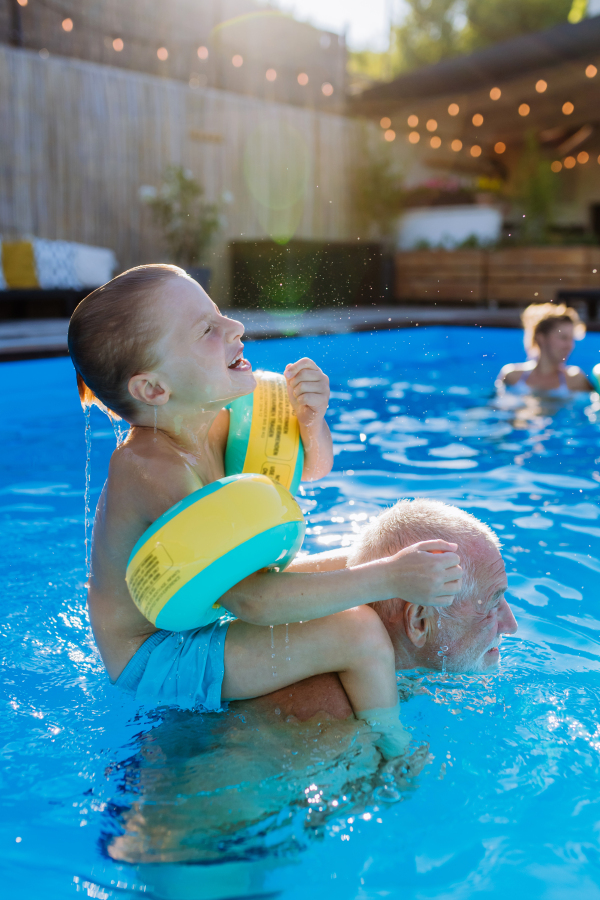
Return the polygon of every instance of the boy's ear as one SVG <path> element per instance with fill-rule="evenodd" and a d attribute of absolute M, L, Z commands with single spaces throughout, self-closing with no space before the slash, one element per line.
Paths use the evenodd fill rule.
<path fill-rule="evenodd" d="M 171 393 L 166 383 L 161 380 L 155 373 L 143 373 L 132 376 L 128 383 L 128 391 L 133 398 L 138 401 L 148 405 L 157 406 L 166 404 L 170 397 Z"/>
<path fill-rule="evenodd" d="M 430 633 L 433 620 L 433 613 L 436 611 L 431 607 L 426 607 L 410 603 L 405 603 L 403 610 L 404 626 L 406 635 L 415 647 L 422 648 L 425 644 Z"/>

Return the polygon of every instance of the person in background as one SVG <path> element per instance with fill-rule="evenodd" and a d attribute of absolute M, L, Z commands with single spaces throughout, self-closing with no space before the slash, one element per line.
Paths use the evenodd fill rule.
<path fill-rule="evenodd" d="M 524 329 L 524 346 L 529 358 L 527 362 L 504 365 L 495 384 L 499 393 L 504 393 L 508 387 L 512 394 L 525 395 L 538 394 L 559 399 L 569 399 L 575 392 L 590 392 L 593 387 L 583 371 L 578 366 L 567 366 L 566 362 L 573 350 L 575 340 L 581 340 L 585 335 L 585 327 L 576 310 L 563 304 L 543 303 L 529 305 L 523 313 L 521 319 Z"/>

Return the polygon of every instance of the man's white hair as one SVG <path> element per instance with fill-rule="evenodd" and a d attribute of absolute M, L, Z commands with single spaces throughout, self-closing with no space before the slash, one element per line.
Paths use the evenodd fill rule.
<path fill-rule="evenodd" d="M 393 555 L 403 548 L 422 541 L 440 539 L 457 544 L 463 571 L 462 589 L 455 599 L 456 606 L 473 598 L 477 589 L 475 550 L 473 543 L 483 541 L 500 551 L 501 544 L 494 531 L 470 513 L 439 501 L 418 498 L 414 500 L 402 500 L 382 513 L 364 529 L 349 555 L 348 566 L 358 565 Z M 397 600 L 388 600 L 373 605 L 385 622 L 397 605 Z"/>

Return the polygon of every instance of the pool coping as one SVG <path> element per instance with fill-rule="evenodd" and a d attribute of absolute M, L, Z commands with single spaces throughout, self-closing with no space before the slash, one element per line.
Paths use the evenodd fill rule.
<path fill-rule="evenodd" d="M 247 341 L 291 336 L 311 336 L 434 325 L 520 328 L 520 310 L 514 307 L 505 309 L 440 307 L 396 306 L 366 307 L 312 310 L 300 312 L 281 312 L 235 309 L 222 310 L 227 314 L 240 320 L 245 324 Z M 0 322 L 0 362 L 54 357 L 67 355 L 68 318 L 10 320 Z M 590 323 L 590 330 L 600 330 L 600 323 L 594 328 L 595 323 Z"/>

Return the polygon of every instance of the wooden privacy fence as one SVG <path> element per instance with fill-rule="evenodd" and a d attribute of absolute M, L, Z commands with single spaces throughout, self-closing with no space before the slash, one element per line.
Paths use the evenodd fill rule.
<path fill-rule="evenodd" d="M 208 260 L 216 271 L 216 295 L 227 301 L 226 246 L 229 240 L 266 237 L 338 240 L 353 236 L 349 188 L 364 125 L 344 117 L 270 102 L 214 89 L 194 89 L 175 81 L 72 59 L 52 57 L 43 60 L 37 53 L 0 46 L 0 234 L 7 238 L 30 236 L 68 240 L 114 249 L 120 268 L 167 259 L 162 240 L 138 194 L 142 185 L 158 185 L 168 163 L 183 164 L 205 187 L 207 200 L 221 204 L 224 224 Z"/>
<path fill-rule="evenodd" d="M 432 250 L 397 252 L 395 260 L 395 298 L 400 301 L 423 300 L 434 302 L 499 303 L 520 305 L 554 300 L 558 291 L 591 288 L 600 289 L 600 247 L 546 247 L 513 248 L 498 250 L 460 250 L 454 251 Z"/>

